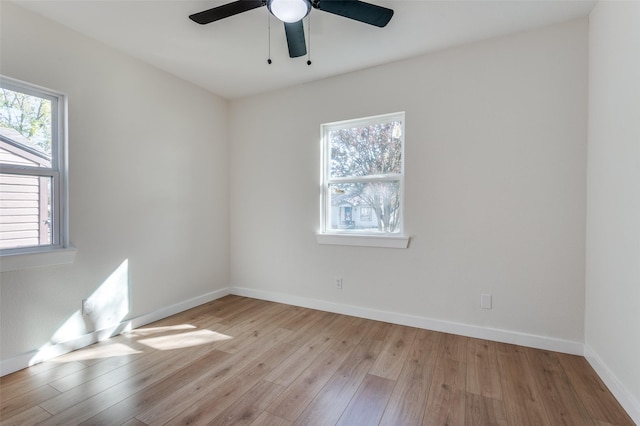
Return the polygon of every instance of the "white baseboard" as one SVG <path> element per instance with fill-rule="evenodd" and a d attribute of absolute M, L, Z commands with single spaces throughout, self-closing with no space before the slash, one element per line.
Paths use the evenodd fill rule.
<path fill-rule="evenodd" d="M 279 293 L 269 292 L 238 287 L 230 287 L 230 293 L 236 295 L 271 301 L 369 319 L 426 329 L 488 340 L 577 355 L 584 355 L 583 343 L 566 340 L 499 329 L 490 328 L 446 321 L 392 312 L 336 303 Z"/>
<path fill-rule="evenodd" d="M 585 357 L 589 363 L 625 410 L 636 424 L 640 425 L 640 403 L 625 387 L 600 358 L 596 352 L 590 346 L 585 344 L 584 347 Z"/>
<path fill-rule="evenodd" d="M 0 360 L 0 377 L 119 334 L 145 325 L 231 294 L 353 316 L 392 323 L 471 337 L 584 356 L 633 420 L 640 425 L 640 402 L 632 396 L 590 346 L 583 343 L 505 330 L 489 328 L 367 308 L 324 301 L 285 294 L 238 287 L 231 287 L 217 290 L 122 322 L 116 326 L 79 336 L 68 341 L 25 353 L 5 360 Z"/>
<path fill-rule="evenodd" d="M 625 388 L 592 348 L 579 342 L 485 327 L 439 320 L 423 317 L 336 303 L 279 293 L 269 292 L 239 287 L 232 287 L 218 290 L 124 321 L 113 327 L 82 335 L 70 340 L 0 361 L 0 377 L 47 360 L 84 347 L 132 329 L 137 328 L 231 294 L 346 315 L 454 334 L 576 355 L 583 355 L 634 421 L 640 425 L 640 402 Z"/>
<path fill-rule="evenodd" d="M 130 319 L 131 329 L 134 329 L 184 311 L 209 302 L 220 298 L 230 294 L 230 288 L 224 288 L 172 305 L 153 312 Z"/>
<path fill-rule="evenodd" d="M 237 287 L 230 287 L 230 294 L 277 302 L 314 309 L 420 328 L 512 344 L 570 354 L 584 356 L 611 391 L 636 424 L 640 425 L 640 404 L 622 384 L 591 348 L 583 343 L 505 330 L 488 328 L 397 313 L 341 304 L 280 293 L 270 292 Z"/>
<path fill-rule="evenodd" d="M 72 339 L 25 353 L 0 361 L 0 377 L 75 350 L 85 347 L 108 338 L 184 311 L 230 294 L 229 288 L 224 288 L 169 306 L 160 309 L 134 318 L 128 319 L 115 326 L 78 336 Z"/>

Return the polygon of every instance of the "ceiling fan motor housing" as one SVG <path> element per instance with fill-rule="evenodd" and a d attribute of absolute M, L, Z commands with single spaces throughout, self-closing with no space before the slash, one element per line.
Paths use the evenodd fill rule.
<path fill-rule="evenodd" d="M 299 21 L 308 15 L 311 9 L 311 4 L 310 0 L 267 0 L 267 7 L 271 14 L 281 21 L 288 23 L 298 22 Z"/>
<path fill-rule="evenodd" d="M 308 15 L 312 7 L 321 11 L 378 27 L 385 27 L 393 16 L 394 10 L 359 0 L 237 0 L 232 2 L 193 14 L 188 17 L 193 21 L 202 25 L 207 24 L 245 12 L 261 7 L 266 5 L 270 13 L 283 22 L 284 24 L 290 58 L 304 56 L 307 52 L 302 19 Z"/>

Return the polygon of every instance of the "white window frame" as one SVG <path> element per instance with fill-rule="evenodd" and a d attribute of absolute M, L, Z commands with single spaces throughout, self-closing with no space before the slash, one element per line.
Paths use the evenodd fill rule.
<path fill-rule="evenodd" d="M 0 249 L 0 272 L 53 265 L 73 262 L 76 250 L 69 245 L 68 192 L 67 113 L 67 96 L 59 92 L 2 75 L 0 75 L 0 87 L 29 95 L 51 100 L 52 127 L 51 132 L 51 149 L 52 157 L 51 168 L 4 164 L 0 165 L 0 173 L 5 174 L 46 177 L 51 178 L 52 202 L 51 244 L 47 245 L 15 248 Z"/>
<path fill-rule="evenodd" d="M 320 231 L 316 234 L 318 244 L 344 245 L 395 248 L 408 248 L 409 237 L 404 234 L 404 185 L 405 157 L 404 153 L 405 143 L 405 112 L 393 113 L 322 124 L 321 129 L 321 198 Z M 330 178 L 330 148 L 328 135 L 330 131 L 356 127 L 363 127 L 369 125 L 390 121 L 402 121 L 401 144 L 401 173 L 384 175 L 342 178 Z M 349 182 L 373 182 L 394 180 L 398 182 L 400 195 L 399 230 L 395 232 L 373 232 L 366 230 L 359 230 L 353 229 L 339 230 L 331 229 L 329 225 L 331 218 L 331 206 L 329 188 L 330 184 Z"/>

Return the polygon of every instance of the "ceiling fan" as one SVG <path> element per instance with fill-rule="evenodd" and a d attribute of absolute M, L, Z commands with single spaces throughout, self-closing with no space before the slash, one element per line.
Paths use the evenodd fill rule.
<path fill-rule="evenodd" d="M 190 19 L 199 24 L 208 24 L 244 12 L 261 7 L 266 6 L 271 14 L 283 22 L 290 56 L 292 58 L 304 56 L 307 52 L 302 19 L 310 13 L 312 7 L 319 10 L 379 27 L 385 27 L 392 17 L 394 10 L 357 0 L 238 0 L 214 8 L 190 15 Z"/>

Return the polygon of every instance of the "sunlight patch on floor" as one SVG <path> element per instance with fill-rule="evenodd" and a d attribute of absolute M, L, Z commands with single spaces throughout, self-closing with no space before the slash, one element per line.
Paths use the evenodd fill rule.
<path fill-rule="evenodd" d="M 90 346 L 81 350 L 64 355 L 62 358 L 65 362 L 78 361 L 82 361 L 132 355 L 144 353 L 142 351 L 136 350 L 122 343 L 116 343 L 107 345 L 103 344 Z M 51 361 L 56 361 L 56 359 Z"/>
<path fill-rule="evenodd" d="M 176 331 L 191 330 L 197 329 L 197 327 L 193 325 L 189 324 L 181 324 L 177 325 L 168 326 L 152 327 L 145 327 L 132 330 L 126 334 L 130 337 L 138 337 L 153 336 L 159 334 L 169 334 Z"/>
<path fill-rule="evenodd" d="M 205 329 L 201 329 L 186 331 L 174 328 L 179 326 L 177 326 L 172 326 L 167 330 L 161 330 L 165 327 L 160 327 L 157 332 L 162 336 L 150 337 L 141 339 L 137 342 L 158 350 L 171 350 L 208 344 L 232 339 L 232 337 L 224 334 Z"/>

